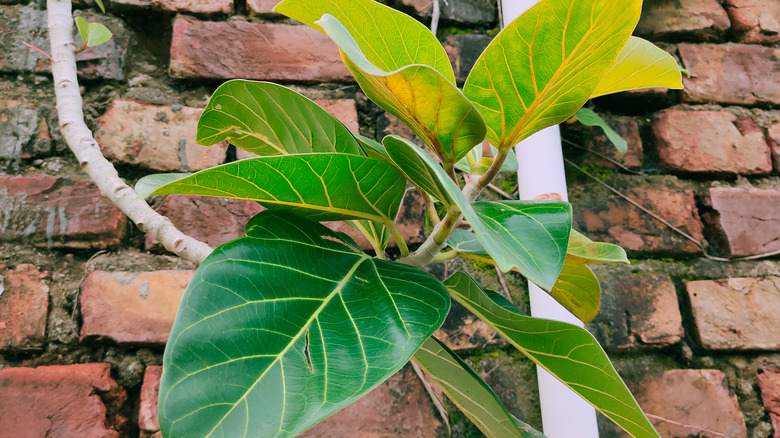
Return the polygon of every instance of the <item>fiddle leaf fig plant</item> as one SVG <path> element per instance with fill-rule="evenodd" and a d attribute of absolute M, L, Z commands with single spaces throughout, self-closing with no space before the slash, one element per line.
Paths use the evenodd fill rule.
<path fill-rule="evenodd" d="M 634 88 L 653 87 L 682 88 L 680 70 L 667 53 L 630 35 L 640 16 L 641 0 L 544 0 L 506 27 L 485 50 L 460 91 L 445 52 L 433 34 L 411 17 L 371 0 L 283 0 L 275 10 L 327 34 L 339 48 L 344 62 L 368 97 L 408 125 L 426 145 L 425 149 L 402 137 L 388 136 L 378 141 L 357 135 L 306 97 L 276 84 L 232 79 L 217 89 L 200 118 L 196 141 L 206 146 L 226 141 L 258 156 L 190 174 L 151 175 L 136 185 L 142 195 L 186 194 L 255 200 L 267 208 L 248 222 L 245 236 L 217 248 L 198 269 L 184 295 L 165 351 L 159 403 L 160 426 L 164 437 L 290 437 L 299 434 L 376 387 L 411 360 L 416 361 L 483 433 L 491 437 L 537 437 L 544 436 L 510 414 L 477 373 L 432 335 L 443 322 L 454 298 L 530 359 L 547 370 L 634 437 L 659 437 L 595 339 L 582 327 L 526 316 L 500 295 L 483 289 L 467 273 L 457 272 L 443 282 L 422 270 L 426 265 L 460 256 L 494 263 L 504 271 L 514 270 L 538 285 L 585 322 L 598 312 L 600 287 L 588 264 L 627 261 L 624 250 L 614 245 L 594 242 L 572 229 L 571 205 L 558 201 L 483 201 L 478 196 L 500 171 L 514 169 L 507 161 L 515 144 L 539 130 L 571 118 L 590 97 Z M 416 187 L 426 201 L 432 228 L 425 242 L 411 252 L 395 220 L 408 186 Z M 320 223 L 343 220 L 367 237 L 374 251 L 364 252 L 351 238 Z M 398 250 L 387 251 L 391 238 Z"/>

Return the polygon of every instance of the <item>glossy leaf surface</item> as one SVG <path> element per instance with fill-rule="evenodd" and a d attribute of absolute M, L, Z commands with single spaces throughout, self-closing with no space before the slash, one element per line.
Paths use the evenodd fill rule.
<path fill-rule="evenodd" d="M 467 152 L 484 139 L 486 127 L 480 113 L 455 85 L 438 71 L 428 65 L 412 64 L 390 71 L 379 68 L 369 60 L 356 41 L 357 36 L 352 35 L 343 24 L 331 15 L 325 15 L 317 23 L 340 48 L 345 64 L 353 74 L 366 95 L 380 106 L 406 123 L 442 160 L 449 167 L 462 158 Z"/>
<path fill-rule="evenodd" d="M 453 204 L 452 198 L 448 192 L 447 188 L 438 177 L 433 167 L 416 152 L 417 147 L 408 140 L 397 136 L 387 136 L 384 140 L 386 152 L 391 159 L 402 171 L 412 183 L 427 193 L 448 206 Z"/>
<path fill-rule="evenodd" d="M 628 264 L 629 262 L 625 250 L 617 245 L 600 242 L 594 242 L 576 230 L 572 230 L 568 246 L 568 254 L 581 263 L 594 264 L 619 262 Z"/>
<path fill-rule="evenodd" d="M 242 160 L 191 174 L 154 175 L 142 178 L 136 186 L 140 196 L 172 194 L 211 196 L 257 200 L 270 209 L 285 210 L 317 220 L 367 219 L 386 224 L 391 224 L 398 210 L 405 188 L 404 176 L 396 167 L 384 160 L 355 155 L 324 153 L 272 156 Z"/>
<path fill-rule="evenodd" d="M 533 133 L 570 118 L 590 97 L 614 63 L 638 21 L 642 4 L 641 0 L 616 1 L 610 0 L 543 0 L 503 29 L 478 59 L 464 86 L 464 94 L 473 101 L 483 116 L 488 127 L 487 139 L 500 148 L 510 148 Z"/>
<path fill-rule="evenodd" d="M 589 332 L 579 327 L 562 322 L 533 318 L 526 315 L 498 294 L 483 291 L 475 281 L 465 273 L 458 272 L 444 282 L 452 297 L 497 331 L 530 359 L 545 369 L 591 404 L 602 413 L 636 438 L 660 438 L 632 395 L 615 370 L 602 348 Z"/>
<path fill-rule="evenodd" d="M 600 127 L 604 132 L 607 138 L 616 148 L 621 153 L 625 153 L 627 150 L 627 143 L 606 121 L 593 111 L 587 108 L 581 108 L 575 115 L 579 122 L 586 126 L 593 126 Z"/>
<path fill-rule="evenodd" d="M 682 75 L 677 63 L 670 54 L 644 39 L 632 36 L 620 53 L 615 63 L 593 93 L 592 97 L 628 90 L 655 87 L 661 87 L 675 89 L 683 89 Z"/>
<path fill-rule="evenodd" d="M 571 205 L 565 202 L 508 201 L 498 202 L 479 202 L 471 204 L 458 187 L 447 175 L 434 158 L 407 140 L 394 136 L 387 136 L 383 143 L 391 158 L 415 153 L 428 168 L 427 172 L 436 177 L 438 187 L 446 193 L 454 204 L 458 206 L 469 223 L 488 254 L 493 258 L 501 270 L 505 272 L 515 268 L 523 275 L 544 289 L 550 291 L 564 263 L 569 232 L 571 228 Z"/>
<path fill-rule="evenodd" d="M 416 353 L 413 358 L 472 422 L 489 438 L 544 438 L 543 434 L 535 430 L 509 413 L 492 390 L 473 370 L 445 345 L 436 338 L 432 337 L 427 339 Z"/>
<path fill-rule="evenodd" d="M 432 276 L 415 267 L 374 259 L 362 253 L 348 237 L 305 219 L 265 211 L 251 220 L 247 227 L 247 236 L 220 247 L 199 267 L 186 290 L 165 352 L 159 404 L 161 430 L 167 436 L 232 437 L 251 436 L 293 437 L 363 395 L 399 370 L 442 322 L 451 303 L 445 287 Z"/>
<path fill-rule="evenodd" d="M 202 145 L 212 145 L 226 140 L 238 147 L 261 156 L 317 152 L 339 152 L 363 155 L 359 142 L 341 122 L 314 102 L 292 90 L 272 83 L 241 80 L 232 80 L 221 85 L 213 94 L 198 123 L 196 142 Z"/>
<path fill-rule="evenodd" d="M 104 43 L 110 40 L 112 36 L 111 32 L 107 27 L 100 23 L 96 22 L 87 22 L 83 17 L 76 17 L 75 20 L 79 33 L 83 41 L 86 42 L 87 47 L 93 47 Z"/>
<path fill-rule="evenodd" d="M 371 0 L 284 0 L 275 6 L 274 11 L 287 16 L 321 31 L 324 30 L 316 23 L 324 14 L 329 14 L 342 23 L 348 33 L 352 35 L 370 63 L 383 70 L 388 71 L 396 70 L 412 64 L 426 65 L 432 67 L 451 83 L 455 83 L 454 72 L 446 52 L 437 39 L 426 26 L 409 16 L 389 7 Z"/>
<path fill-rule="evenodd" d="M 601 288 L 598 280 L 590 268 L 585 264 L 579 262 L 568 254 L 561 272 L 550 294 L 554 299 L 575 316 L 584 322 L 588 322 L 597 316 L 600 305 Z"/>

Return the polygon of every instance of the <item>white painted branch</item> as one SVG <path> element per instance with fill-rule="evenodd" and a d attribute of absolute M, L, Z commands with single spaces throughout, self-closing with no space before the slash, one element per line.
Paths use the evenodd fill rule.
<path fill-rule="evenodd" d="M 73 20 L 70 0 L 47 0 L 49 36 L 51 43 L 52 67 L 59 123 L 63 136 L 82 168 L 99 188 L 102 194 L 119 208 L 144 232 L 149 234 L 159 241 L 166 249 L 195 264 L 199 264 L 213 251 L 208 245 L 184 234 L 173 225 L 170 220 L 155 211 L 129 186 L 121 179 L 113 165 L 104 157 L 96 140 L 84 121 L 83 112 L 83 104 L 79 89 L 73 39 Z"/>

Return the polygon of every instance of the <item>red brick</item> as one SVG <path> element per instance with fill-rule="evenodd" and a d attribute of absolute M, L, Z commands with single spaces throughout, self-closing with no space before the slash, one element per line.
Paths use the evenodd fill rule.
<path fill-rule="evenodd" d="M 139 420 L 140 438 L 163 438 L 160 431 L 157 404 L 160 382 L 163 369 L 161 366 L 150 366 L 146 368 L 140 395 Z"/>
<path fill-rule="evenodd" d="M 603 291 L 601 304 L 598 315 L 591 324 L 594 334 L 604 348 L 614 351 L 620 351 L 669 346 L 678 343 L 684 335 L 676 291 L 671 278 L 663 274 L 623 274 L 611 275 L 606 273 L 599 276 Z"/>
<path fill-rule="evenodd" d="M 780 320 L 777 316 L 780 312 L 780 277 L 766 277 L 762 278 L 734 278 L 719 280 L 705 280 L 688 282 L 686 286 L 694 317 L 697 337 L 704 348 L 712 350 L 780 350 L 780 339 L 777 335 L 780 331 Z"/>
<path fill-rule="evenodd" d="M 705 219 L 712 227 L 717 241 L 721 250 L 729 256 L 733 257 L 760 254 L 780 250 L 780 229 L 777 225 L 780 220 L 780 190 L 747 189 L 722 187 L 711 187 L 707 193 L 707 202 L 714 210 L 705 214 Z"/>
<path fill-rule="evenodd" d="M 578 192 L 579 196 L 571 196 L 574 208 L 576 226 L 594 240 L 618 244 L 632 254 L 690 255 L 700 253 L 701 249 L 695 244 L 676 233 L 639 209 L 625 201 L 617 198 L 608 198 L 594 194 L 593 187 L 572 185 L 570 193 Z M 699 240 L 703 239 L 702 227 L 694 200 L 693 192 L 689 190 L 679 191 L 657 184 L 645 184 L 623 190 L 626 195 Z"/>
<path fill-rule="evenodd" d="M 199 21 L 179 16 L 174 22 L 170 66 L 171 75 L 178 78 L 216 78 L 227 79 L 234 78 L 257 79 L 275 81 L 322 82 L 351 80 L 351 75 L 342 62 L 337 48 L 326 35 L 306 26 L 270 23 L 254 23 L 242 21 L 219 22 Z M 219 62 L 214 62 L 215 53 L 219 55 Z"/>
<path fill-rule="evenodd" d="M 732 104 L 751 105 L 763 103 L 780 105 L 780 89 L 777 85 L 780 81 L 780 49 L 747 45 L 701 45 L 681 44 L 677 47 L 683 63 L 691 74 L 691 78 L 683 77 L 684 88 L 683 95 L 685 100 L 691 102 L 712 102 Z"/>
<path fill-rule="evenodd" d="M 778 122 L 768 128 L 767 133 L 767 137 L 769 145 L 771 150 L 774 167 L 776 171 L 780 171 L 780 122 Z"/>
<path fill-rule="evenodd" d="M 0 240 L 11 241 L 23 240 L 28 243 L 39 247 L 74 248 L 78 249 L 113 248 L 118 246 L 125 233 L 127 219 L 121 211 L 101 195 L 99 190 L 92 182 L 82 181 L 72 184 L 58 177 L 0 177 L 0 236 Z"/>
<path fill-rule="evenodd" d="M 17 101 L 0 99 L 0 138 L 4 138 L 0 145 L 0 158 L 9 159 L 29 158 L 47 154 L 51 151 L 51 141 L 48 131 L 48 125 L 36 106 L 30 103 Z"/>
<path fill-rule="evenodd" d="M 498 15 L 496 2 L 491 0 L 449 0 L 445 1 L 440 1 L 440 18 L 447 21 L 479 26 L 489 26 L 497 23 Z M 414 10 L 417 15 L 427 20 L 431 18 L 433 7 L 433 0 L 401 0 L 400 5 Z"/>
<path fill-rule="evenodd" d="M 711 40 L 721 37 L 730 28 L 730 21 L 726 11 L 717 0 L 658 0 L 644 3 L 641 18 L 636 30 L 637 34 L 653 38 L 694 38 L 704 40 Z"/>
<path fill-rule="evenodd" d="M 81 339 L 92 338 L 109 339 L 121 344 L 152 345 L 163 345 L 167 340 L 183 293 L 194 271 L 115 272 L 95 271 L 87 276 L 82 285 L 81 300 L 81 311 L 83 318 L 81 333 Z"/>
<path fill-rule="evenodd" d="M 49 275 L 46 271 L 40 272 L 34 265 L 22 264 L 13 269 L 4 269 L 0 265 L 0 351 L 13 350 L 33 350 L 42 348 L 45 340 L 46 321 L 49 298 L 49 288 L 45 279 Z"/>
<path fill-rule="evenodd" d="M 748 117 L 739 117 L 727 111 L 692 111 L 670 110 L 660 113 L 655 117 L 653 130 L 659 157 L 664 167 L 673 171 L 757 175 L 770 173 L 772 169 L 770 149 L 760 128 Z"/>
<path fill-rule="evenodd" d="M 113 102 L 107 111 L 100 119 L 96 137 L 106 158 L 116 163 L 139 165 L 146 168 L 163 171 L 198 171 L 224 163 L 228 144 L 224 142 L 207 147 L 196 144 L 195 140 L 198 121 L 203 110 L 198 108 L 161 106 L 142 103 L 130 100 L 120 99 Z"/>
<path fill-rule="evenodd" d="M 249 16 L 280 16 L 276 13 L 272 9 L 282 0 L 247 0 L 247 5 L 249 12 Z"/>
<path fill-rule="evenodd" d="M 229 14 L 233 12 L 233 0 L 135 0 L 112 0 L 112 5 L 117 6 L 128 6 L 167 11 L 177 12 L 188 12 L 202 14 Z"/>
<path fill-rule="evenodd" d="M 767 368 L 764 372 L 759 374 L 758 378 L 764 406 L 766 410 L 769 414 L 775 431 L 774 438 L 780 437 L 780 369 L 774 368 Z"/>
<path fill-rule="evenodd" d="M 681 369 L 648 376 L 637 385 L 634 394 L 644 411 L 650 414 L 687 425 L 691 425 L 721 433 L 730 438 L 747 438 L 747 432 L 745 422 L 736 397 L 728 389 L 724 374 L 718 370 L 699 370 Z M 659 434 L 666 438 L 686 438 L 690 436 L 712 436 L 698 430 L 651 418 Z"/>
<path fill-rule="evenodd" d="M 436 431 L 442 424 L 435 414 L 435 409 L 425 389 L 417 376 L 410 368 L 393 376 L 357 401 L 324 420 L 299 436 L 305 438 L 380 437 L 384 438 L 419 437 L 430 437 L 437 436 Z M 158 428 L 156 415 L 157 407 L 157 396 L 159 388 L 160 371 L 151 369 L 160 367 L 148 367 L 142 390 L 139 423 L 141 430 L 141 438 L 157 438 Z"/>
<path fill-rule="evenodd" d="M 726 3 L 732 23 L 732 29 L 742 43 L 771 43 L 780 41 L 780 3 L 775 0 L 727 0 Z"/>
<path fill-rule="evenodd" d="M 0 431 L 10 432 L 16 438 L 63 437 L 103 438 L 117 438 L 125 436 L 129 420 L 122 415 L 127 393 L 110 377 L 111 365 L 104 363 L 94 363 L 62 366 L 51 366 L 35 368 L 0 368 Z"/>

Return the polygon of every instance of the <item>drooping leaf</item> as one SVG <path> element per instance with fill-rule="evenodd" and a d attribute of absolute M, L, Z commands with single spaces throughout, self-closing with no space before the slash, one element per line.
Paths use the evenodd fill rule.
<path fill-rule="evenodd" d="M 615 63 L 593 93 L 592 97 L 635 89 L 658 87 L 677 89 L 683 88 L 681 71 L 677 63 L 671 55 L 648 41 L 632 36 L 620 53 Z"/>
<path fill-rule="evenodd" d="M 357 134 L 355 137 L 361 145 L 364 152 L 367 156 L 375 158 L 383 159 L 387 159 L 387 153 L 383 146 L 380 143 L 373 139 Z"/>
<path fill-rule="evenodd" d="M 370 63 L 385 71 L 397 70 L 412 64 L 427 65 L 438 71 L 451 83 L 455 83 L 454 72 L 446 52 L 437 39 L 426 26 L 409 16 L 389 7 L 371 0 L 285 0 L 274 6 L 274 11 L 287 16 L 318 30 L 324 31 L 316 22 L 327 13 L 343 24 L 347 32 L 352 35 Z"/>
<path fill-rule="evenodd" d="M 583 322 L 589 322 L 595 318 L 600 307 L 601 288 L 598 280 L 592 271 L 586 264 L 579 262 L 570 255 L 567 255 L 563 268 L 550 294 L 554 299 L 575 316 Z"/>
<path fill-rule="evenodd" d="M 76 17 L 75 20 L 79 33 L 83 41 L 86 42 L 87 47 L 93 47 L 104 43 L 110 40 L 112 36 L 111 32 L 107 27 L 100 23 L 94 22 L 87 22 L 83 17 Z"/>
<path fill-rule="evenodd" d="M 571 228 L 571 205 L 565 202 L 511 201 L 495 202 L 478 202 L 472 205 L 459 188 L 447 175 L 435 159 L 409 141 L 397 136 L 387 136 L 383 143 L 391 158 L 409 156 L 414 152 L 428 168 L 425 172 L 419 171 L 420 176 L 427 174 L 435 176 L 437 188 L 443 191 L 462 212 L 485 249 L 503 272 L 515 268 L 522 274 L 548 292 L 553 287 L 564 262 L 569 232 Z"/>
<path fill-rule="evenodd" d="M 498 294 L 484 292 L 475 281 L 465 273 L 458 272 L 444 282 L 452 297 L 492 327 L 530 359 L 543 368 L 590 403 L 598 410 L 636 438 L 660 438 L 632 395 L 615 370 L 602 348 L 589 332 L 579 327 L 566 323 L 529 317 Z"/>
<path fill-rule="evenodd" d="M 237 147 L 262 156 L 316 152 L 320 153 L 339 152 L 362 155 L 360 144 L 349 130 L 337 119 L 314 102 L 294 91 L 274 83 L 240 80 L 232 80 L 223 84 L 215 91 L 200 118 L 197 129 L 196 142 L 202 145 L 212 145 L 228 140 Z"/>
<path fill-rule="evenodd" d="M 443 285 L 432 276 L 415 267 L 374 259 L 359 251 L 348 237 L 313 222 L 287 214 L 282 215 L 266 211 L 253 218 L 247 226 L 247 236 L 220 247 L 199 267 L 184 294 L 164 357 L 164 370 L 160 388 L 159 409 L 161 430 L 165 436 L 233 437 L 250 436 L 293 437 L 352 402 L 398 371 L 428 336 L 441 325 L 451 302 Z"/>
<path fill-rule="evenodd" d="M 285 210 L 317 220 L 369 219 L 384 224 L 392 224 L 399 207 L 405 188 L 405 181 L 402 173 L 394 166 L 386 161 L 362 156 L 336 153 L 314 153 L 310 154 L 271 156 L 243 160 L 215 167 L 192 174 L 154 175 L 140 179 L 137 188 L 141 196 L 172 194 L 211 196 L 257 200 L 270 209 Z"/>
<path fill-rule="evenodd" d="M 572 230 L 568 246 L 568 254 L 581 263 L 594 264 L 619 262 L 628 264 L 630 263 L 624 249 L 617 245 L 600 242 L 594 242 L 576 230 Z"/>
<path fill-rule="evenodd" d="M 596 126 L 601 128 L 604 132 L 609 141 L 613 144 L 620 153 L 626 153 L 628 144 L 625 139 L 624 139 L 602 118 L 596 113 L 590 109 L 586 108 L 581 108 L 575 115 L 579 122 L 586 126 Z"/>
<path fill-rule="evenodd" d="M 401 119 L 442 159 L 446 166 L 451 166 L 485 138 L 485 125 L 479 112 L 454 84 L 433 68 L 426 65 L 415 64 L 404 66 L 394 71 L 385 71 L 371 63 L 344 25 L 331 15 L 326 14 L 317 23 L 340 48 L 345 64 L 350 70 L 367 96 L 383 108 Z"/>
<path fill-rule="evenodd" d="M 640 17 L 641 0 L 543 0 L 503 29 L 478 59 L 464 86 L 464 94 L 473 101 L 483 116 L 488 127 L 487 140 L 502 149 L 511 147 L 535 132 L 568 119 L 590 98 L 619 55 Z"/>
<path fill-rule="evenodd" d="M 433 197 L 449 206 L 453 204 L 452 199 L 443 183 L 437 176 L 433 168 L 415 151 L 416 147 L 409 140 L 396 136 L 393 135 L 384 137 L 385 150 L 391 159 L 402 171 L 412 183 Z"/>
<path fill-rule="evenodd" d="M 489 438 L 544 438 L 543 434 L 535 430 L 509 413 L 489 386 L 465 363 L 445 345 L 433 337 L 429 337 L 415 354 L 413 358 L 428 375 L 441 387 L 444 392 L 477 427 Z"/>

